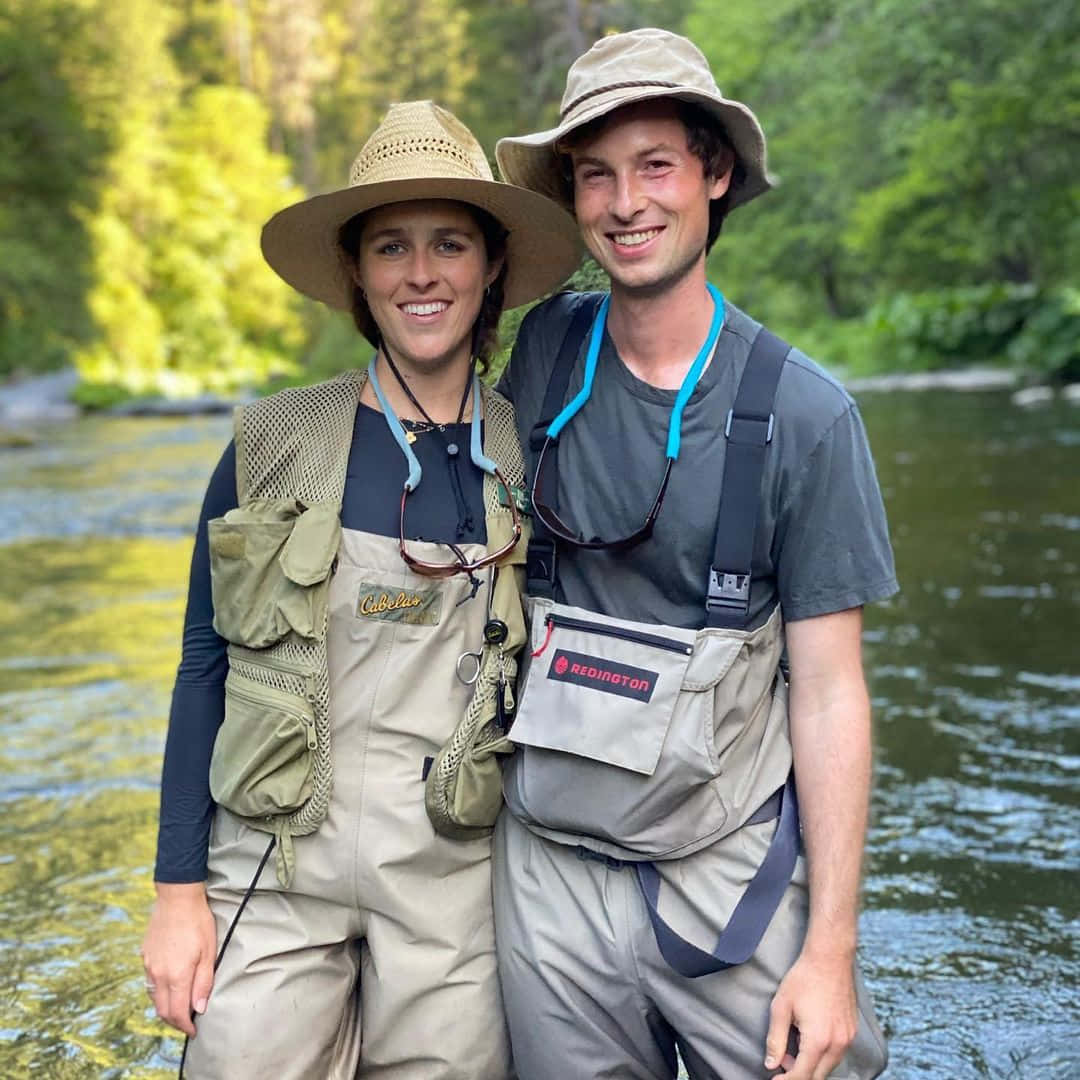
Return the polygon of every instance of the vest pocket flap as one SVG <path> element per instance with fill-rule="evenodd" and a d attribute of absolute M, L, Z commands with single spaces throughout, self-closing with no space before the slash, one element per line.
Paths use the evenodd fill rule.
<path fill-rule="evenodd" d="M 533 640 L 537 644 L 510 738 L 516 743 L 566 753 L 650 776 L 657 768 L 693 646 L 694 632 L 610 619 L 562 605 L 536 603 L 533 610 Z"/>
<path fill-rule="evenodd" d="M 211 793 L 216 802 L 242 817 L 260 817 L 291 812 L 301 806 L 310 796 L 313 753 L 317 744 L 314 713 L 309 703 L 302 698 L 261 685 L 230 670 L 225 686 L 225 718 L 215 740 L 209 775 Z"/>
<path fill-rule="evenodd" d="M 687 691 L 699 691 L 712 690 L 730 670 L 746 643 L 746 636 L 737 631 L 723 630 L 707 630 L 699 632 L 693 655 L 687 668 L 682 687 Z"/>
<path fill-rule="evenodd" d="M 208 522 L 211 583 L 215 630 L 230 643 L 258 649 L 277 643 L 291 631 L 309 639 L 317 639 L 324 633 L 329 573 L 340 537 L 340 524 L 333 504 L 320 503 L 308 509 L 294 499 L 252 501 Z"/>
<path fill-rule="evenodd" d="M 302 586 L 314 585 L 327 577 L 340 543 L 341 529 L 337 506 L 331 503 L 319 503 L 311 506 L 296 519 L 291 532 L 281 552 L 279 559 L 282 570 L 291 581 Z"/>

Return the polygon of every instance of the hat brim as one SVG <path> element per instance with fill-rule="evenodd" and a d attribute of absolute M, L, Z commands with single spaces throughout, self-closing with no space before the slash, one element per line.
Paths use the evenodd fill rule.
<path fill-rule="evenodd" d="M 508 182 L 544 195 L 572 211 L 562 179 L 555 144 L 573 131 L 621 107 L 659 98 L 672 98 L 701 106 L 716 117 L 726 133 L 746 173 L 744 182 L 731 192 L 730 207 L 742 205 L 773 187 L 776 181 L 767 171 L 764 135 L 753 112 L 740 102 L 688 88 L 663 86 L 622 88 L 599 94 L 560 125 L 542 132 L 498 140 L 496 147 L 496 158 L 502 175 Z"/>
<path fill-rule="evenodd" d="M 339 228 L 355 215 L 391 203 L 431 199 L 453 200 L 480 208 L 495 217 L 507 231 L 504 307 L 513 308 L 551 292 L 564 282 L 579 265 L 583 249 L 575 220 L 562 208 L 540 194 L 502 182 L 451 178 L 416 178 L 364 184 L 313 197 L 278 212 L 264 225 L 260 241 L 265 260 L 285 281 L 304 294 L 339 309 L 351 310 L 354 283 L 338 240 Z"/>

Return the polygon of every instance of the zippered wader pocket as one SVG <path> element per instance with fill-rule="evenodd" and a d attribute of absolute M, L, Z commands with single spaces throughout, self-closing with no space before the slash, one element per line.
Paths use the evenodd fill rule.
<path fill-rule="evenodd" d="M 340 540 L 341 528 L 336 504 L 318 503 L 308 506 L 294 499 L 265 499 L 252 501 L 208 522 L 208 531 L 215 630 L 230 643 L 260 649 L 278 642 L 291 631 L 309 640 L 321 640 L 325 633 L 329 578 Z"/>
<path fill-rule="evenodd" d="M 225 717 L 215 742 L 209 773 L 211 794 L 216 802 L 242 817 L 263 817 L 291 812 L 299 808 L 311 795 L 311 779 L 314 752 L 318 746 L 314 709 L 309 700 L 259 683 L 240 674 L 234 667 L 228 674 L 225 687 Z"/>
<path fill-rule="evenodd" d="M 503 790 L 510 810 L 521 820 L 549 832 L 610 842 L 617 857 L 669 858 L 704 846 L 732 826 L 717 747 L 717 728 L 730 715 L 732 723 L 746 722 L 738 699 L 754 694 L 753 708 L 769 694 L 775 672 L 775 663 L 759 688 L 741 678 L 719 690 L 720 683 L 750 647 L 751 633 L 713 629 L 702 631 L 619 620 L 545 599 L 532 599 L 532 652 L 510 738 L 523 749 L 506 767 Z"/>
<path fill-rule="evenodd" d="M 510 737 L 517 743 L 572 754 L 648 776 L 656 769 L 681 682 L 692 652 L 694 632 L 671 629 L 663 636 L 642 625 L 612 620 L 559 605 L 553 610 L 536 605 L 534 609 L 533 640 L 540 643 L 534 648 L 523 697 Z"/>

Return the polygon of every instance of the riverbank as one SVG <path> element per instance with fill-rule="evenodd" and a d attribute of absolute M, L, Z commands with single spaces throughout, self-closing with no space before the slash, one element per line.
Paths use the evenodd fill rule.
<path fill-rule="evenodd" d="M 162 417 L 209 415 L 230 412 L 235 406 L 259 397 L 257 392 L 234 397 L 206 394 L 188 398 L 134 398 L 105 408 L 89 410 L 71 400 L 81 384 L 79 375 L 73 368 L 12 380 L 0 385 L 0 446 L 22 446 L 28 438 L 27 429 L 40 424 L 63 423 L 91 411 L 97 415 Z M 906 391 L 910 392 L 941 391 L 970 392 L 1011 390 L 1014 404 L 1025 407 L 1047 404 L 1059 394 L 1067 401 L 1080 405 L 1080 382 L 1057 388 L 1049 384 L 1025 385 L 1031 375 L 1022 371 L 992 367 L 971 367 L 927 372 L 884 374 L 851 378 L 844 383 L 853 394 Z"/>

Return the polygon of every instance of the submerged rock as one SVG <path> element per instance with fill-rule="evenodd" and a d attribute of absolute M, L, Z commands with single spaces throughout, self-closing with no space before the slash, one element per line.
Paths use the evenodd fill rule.
<path fill-rule="evenodd" d="M 0 425 L 8 428 L 40 422 L 55 422 L 69 420 L 79 415 L 81 410 L 68 399 L 80 380 L 75 369 L 65 369 L 57 372 L 28 377 L 0 386 Z"/>
<path fill-rule="evenodd" d="M 925 372 L 885 374 L 845 380 L 845 386 L 854 393 L 869 391 L 927 390 L 942 389 L 968 391 L 980 391 L 1012 388 L 1020 378 L 1016 371 L 999 368 L 968 368 Z"/>
<path fill-rule="evenodd" d="M 6 429 L 0 426 L 0 449 L 23 448 L 35 445 L 38 437 L 30 431 L 19 429 Z"/>
<path fill-rule="evenodd" d="M 1054 391 L 1052 387 L 1044 385 L 1026 387 L 1011 394 L 1011 400 L 1014 405 L 1027 408 L 1043 406 L 1053 401 L 1054 397 Z"/>
<path fill-rule="evenodd" d="M 250 401 L 252 397 L 236 398 L 225 398 L 210 394 L 193 397 L 170 399 L 166 398 L 134 399 L 120 403 L 106 410 L 109 415 L 120 416 L 181 416 L 215 414 L 230 412 L 235 406 Z"/>

